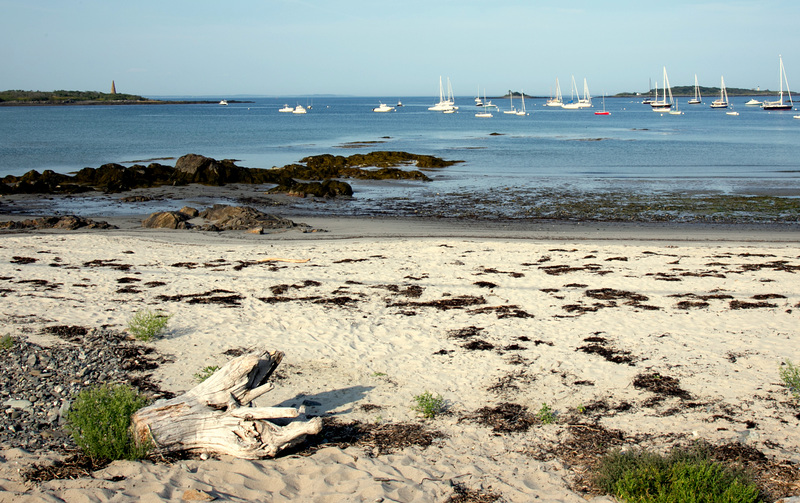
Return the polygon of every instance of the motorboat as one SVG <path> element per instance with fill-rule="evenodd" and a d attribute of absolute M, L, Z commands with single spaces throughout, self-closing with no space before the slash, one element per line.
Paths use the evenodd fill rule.
<path fill-rule="evenodd" d="M 380 102 L 379 106 L 372 109 L 373 112 L 390 112 L 395 110 L 395 107 L 390 106 Z"/>
<path fill-rule="evenodd" d="M 306 114 L 307 112 L 306 108 L 305 108 L 301 105 L 298 104 L 292 111 L 293 114 Z"/>
<path fill-rule="evenodd" d="M 279 112 L 286 113 L 290 113 L 294 112 L 294 108 L 289 106 L 288 104 L 285 104 L 283 108 L 279 109 Z"/>
<path fill-rule="evenodd" d="M 228 104 L 227 100 L 221 100 L 219 103 L 219 105 L 223 106 L 227 106 Z"/>

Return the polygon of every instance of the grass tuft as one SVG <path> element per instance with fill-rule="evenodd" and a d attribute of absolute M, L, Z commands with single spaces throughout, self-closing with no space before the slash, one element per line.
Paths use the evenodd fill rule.
<path fill-rule="evenodd" d="M 800 367 L 793 364 L 791 361 L 787 360 L 784 365 L 781 366 L 780 371 L 780 376 L 784 384 L 787 388 L 797 400 L 800 400 Z"/>
<path fill-rule="evenodd" d="M 422 394 L 414 397 L 415 405 L 411 408 L 427 419 L 431 419 L 445 410 L 445 399 L 440 395 L 434 395 L 428 391 L 426 391 Z"/>
<path fill-rule="evenodd" d="M 193 375 L 198 382 L 202 383 L 214 374 L 220 367 L 215 365 L 216 366 L 207 366 L 202 369 L 198 372 Z"/>
<path fill-rule="evenodd" d="M 164 332 L 169 321 L 172 316 L 159 312 L 146 311 L 138 311 L 128 322 L 128 330 L 136 339 L 147 342 L 160 335 Z"/>
<path fill-rule="evenodd" d="M 15 340 L 13 337 L 7 334 L 1 337 L 0 338 L 0 351 L 7 350 L 11 349 L 14 346 Z"/>
<path fill-rule="evenodd" d="M 110 460 L 125 459 L 140 459 L 145 457 L 151 448 L 151 444 L 137 445 L 131 431 L 131 417 L 138 410 L 147 405 L 148 401 L 146 397 L 128 385 L 104 385 L 85 389 L 78 393 L 66 415 L 67 428 L 76 444 L 89 458 Z"/>

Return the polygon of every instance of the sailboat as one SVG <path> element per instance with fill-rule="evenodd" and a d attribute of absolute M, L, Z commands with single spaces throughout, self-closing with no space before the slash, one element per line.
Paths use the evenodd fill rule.
<path fill-rule="evenodd" d="M 523 116 L 527 115 L 527 113 L 525 105 L 524 94 L 524 90 L 522 90 L 521 93 L 521 97 L 522 109 L 517 111 L 516 111 L 515 115 L 519 116 Z"/>
<path fill-rule="evenodd" d="M 605 94 L 603 94 L 603 110 L 601 111 L 595 111 L 594 114 L 597 115 L 610 115 L 610 112 L 606 111 L 605 106 Z"/>
<path fill-rule="evenodd" d="M 786 77 L 784 66 L 782 60 L 782 56 L 779 55 L 780 67 L 780 96 L 778 101 L 764 101 L 761 107 L 765 110 L 791 110 L 793 107 L 793 103 L 789 89 L 788 81 Z M 783 88 L 784 82 L 786 85 L 786 90 L 788 97 L 788 103 L 785 103 L 783 99 Z"/>
<path fill-rule="evenodd" d="M 679 100 L 676 99 L 674 102 L 675 107 L 674 110 L 670 110 L 669 113 L 671 115 L 683 115 L 683 111 L 680 111 L 678 108 Z"/>
<path fill-rule="evenodd" d="M 566 103 L 562 103 L 561 107 L 564 109 L 577 109 L 581 108 L 580 102 L 580 97 L 575 80 L 573 75 L 572 77 L 572 81 L 571 98 L 570 102 Z M 576 94 L 578 99 L 576 101 Z"/>
<path fill-rule="evenodd" d="M 673 98 L 667 75 L 666 67 L 663 68 L 664 92 L 664 98 L 659 102 L 657 83 L 656 86 L 655 100 L 650 103 L 653 111 L 660 112 L 667 112 L 671 110 L 673 102 Z M 669 93 L 669 101 L 667 101 L 667 93 Z"/>
<path fill-rule="evenodd" d="M 447 83 L 447 99 L 445 96 L 441 75 L 440 77 L 439 82 L 439 102 L 428 108 L 428 110 L 435 111 L 440 111 L 446 113 L 454 113 L 459 108 L 454 105 L 454 101 L 451 83 L 448 76 Z"/>
<path fill-rule="evenodd" d="M 510 105 L 510 110 L 506 110 L 502 113 L 512 115 L 516 115 L 516 111 L 513 105 L 513 93 L 510 89 L 509 91 Z"/>
<path fill-rule="evenodd" d="M 695 74 L 694 96 L 695 97 L 688 101 L 688 104 L 701 104 L 702 97 L 701 96 L 697 78 L 697 75 Z"/>
<path fill-rule="evenodd" d="M 652 81 L 653 80 L 649 79 L 648 90 L 648 97 L 643 100 L 641 104 L 652 104 L 654 100 L 652 94 L 653 87 L 652 86 Z"/>
<path fill-rule="evenodd" d="M 721 77 L 721 82 L 720 99 L 715 100 L 710 104 L 711 108 L 728 108 L 728 98 L 726 88 L 724 83 L 724 79 L 725 78 Z"/>
<path fill-rule="evenodd" d="M 561 92 L 560 86 L 558 78 L 556 80 L 556 92 L 555 97 L 552 97 L 546 101 L 545 106 L 558 107 L 562 106 L 563 102 Z"/>
<path fill-rule="evenodd" d="M 485 89 L 484 91 L 484 98 L 483 102 L 484 102 L 483 108 L 484 108 L 483 112 L 479 112 L 475 114 L 475 117 L 485 118 L 489 118 L 493 117 L 492 113 L 488 111 L 488 106 L 485 95 Z"/>
<path fill-rule="evenodd" d="M 578 101 L 578 106 L 581 108 L 592 107 L 591 97 L 589 93 L 587 80 L 584 77 L 584 97 Z"/>

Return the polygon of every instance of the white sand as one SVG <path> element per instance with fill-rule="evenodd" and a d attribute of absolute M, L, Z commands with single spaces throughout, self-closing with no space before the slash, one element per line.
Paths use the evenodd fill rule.
<path fill-rule="evenodd" d="M 173 315 L 167 337 L 154 343 L 158 351 L 176 359 L 155 371 L 164 388 L 176 392 L 195 386 L 193 374 L 205 366 L 224 364 L 226 349 L 265 346 L 286 352 L 282 370 L 287 376 L 258 405 L 299 405 L 305 400 L 320 403 L 308 412 L 367 422 L 416 422 L 412 398 L 426 390 L 445 396 L 451 413 L 425 423 L 449 436 L 426 449 L 411 447 L 394 454 L 371 457 L 361 449 L 326 448 L 309 457 L 292 456 L 256 462 L 228 459 L 162 464 L 116 462 L 90 478 L 25 486 L 16 472 L 38 456 L 8 448 L 0 454 L 0 501 L 157 501 L 178 499 L 191 488 L 231 501 L 443 501 L 453 493 L 452 482 L 502 495 L 505 501 L 585 501 L 584 496 L 568 489 L 576 473 L 559 461 L 536 461 L 531 453 L 565 439 L 567 418 L 580 406 L 603 400 L 612 408 L 627 401 L 631 409 L 605 412 L 599 423 L 657 449 L 698 437 L 714 443 L 741 441 L 778 458 L 800 462 L 797 412 L 777 373 L 782 360 L 800 361 L 800 275 L 783 266 L 800 266 L 797 231 L 739 235 L 724 231 L 684 233 L 652 227 L 644 230 L 593 235 L 584 228 L 522 233 L 485 228 L 469 230 L 425 224 L 392 227 L 373 222 L 315 220 L 313 226 L 334 228 L 332 233 L 257 236 L 131 231 L 72 233 L 0 234 L 0 288 L 13 290 L 2 298 L 3 333 L 51 344 L 56 340 L 36 333 L 49 324 L 122 328 L 138 309 L 161 309 Z M 535 413 L 545 402 L 557 412 L 560 423 L 536 426 L 526 433 L 497 434 L 487 427 L 460 419 L 480 408 L 503 402 L 521 403 Z M 691 400 L 670 397 L 648 406 L 653 393 L 633 386 L 634 376 L 655 372 L 678 379 Z M 617 304 L 582 313 L 564 307 L 610 303 L 585 296 L 586 291 L 603 287 L 647 296 L 637 305 Z M 680 309 L 677 295 L 729 295 L 736 301 L 758 302 L 753 296 L 768 295 L 771 307 L 731 310 L 730 299 L 708 299 L 709 307 Z M 237 306 L 160 301 L 155 297 L 205 293 L 219 288 L 242 296 Z M 630 355 L 633 365 L 609 362 L 601 356 L 580 351 L 590 337 L 603 337 L 603 347 Z M 396 304 L 440 301 L 464 296 L 482 297 L 486 304 L 451 310 Z M 276 285 L 293 285 L 282 296 L 293 298 L 352 298 L 343 305 L 302 300 L 272 303 L 262 302 Z M 307 263 L 256 264 L 236 270 L 235 265 L 271 257 L 310 259 Z M 131 265 L 128 271 L 83 265 L 97 259 Z M 137 278 L 138 293 L 117 293 L 122 277 Z M 477 338 L 492 344 L 493 350 L 467 350 L 461 346 Z M 451 332 L 469 327 L 481 328 L 471 339 L 454 339 Z M 50 291 L 19 280 L 40 279 L 61 285 Z M 523 311 L 532 317 L 501 317 L 502 308 Z M 546 272 L 551 265 L 577 268 L 556 276 Z M 419 299 L 402 295 L 410 285 L 423 290 Z M 12 264 L 13 256 L 37 258 L 33 264 Z M 490 391 L 502 381 L 512 385 Z M 364 412 L 365 403 L 381 407 Z M 141 286 L 156 280 L 165 286 Z M 103 480 L 124 474 L 120 482 Z"/>

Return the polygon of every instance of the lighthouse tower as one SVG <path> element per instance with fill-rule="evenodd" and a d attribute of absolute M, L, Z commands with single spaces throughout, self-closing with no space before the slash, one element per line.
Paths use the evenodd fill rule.
<path fill-rule="evenodd" d="M 112 82 L 110 94 L 116 94 L 116 90 L 114 80 L 112 80 Z"/>

